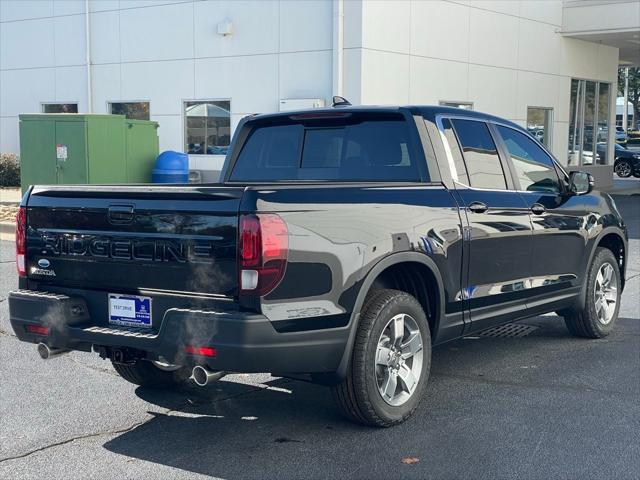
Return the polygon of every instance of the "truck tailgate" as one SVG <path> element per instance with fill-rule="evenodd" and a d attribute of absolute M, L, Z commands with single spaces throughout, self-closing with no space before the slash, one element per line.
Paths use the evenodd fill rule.
<path fill-rule="evenodd" d="M 145 289 L 179 292 L 188 292 L 232 296 L 237 290 L 236 254 L 238 211 L 244 187 L 216 186 L 149 186 L 69 186 L 35 187 L 27 202 L 26 270 L 29 278 L 46 284 L 121 292 L 131 292 Z"/>

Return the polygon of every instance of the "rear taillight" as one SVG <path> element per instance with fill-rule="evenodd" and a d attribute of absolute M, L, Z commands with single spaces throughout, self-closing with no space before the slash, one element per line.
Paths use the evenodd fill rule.
<path fill-rule="evenodd" d="M 26 328 L 27 332 L 34 334 L 46 336 L 49 334 L 49 328 L 45 326 L 39 325 L 27 325 Z"/>
<path fill-rule="evenodd" d="M 215 347 L 201 346 L 187 345 L 185 348 L 185 352 L 191 355 L 195 355 L 211 357 L 215 357 L 217 353 Z"/>
<path fill-rule="evenodd" d="M 255 215 L 241 215 L 239 222 L 239 277 L 241 294 L 264 296 L 273 290 L 283 278 L 287 262 L 288 242 L 288 229 L 283 219 L 278 214 L 257 214 Z"/>
<path fill-rule="evenodd" d="M 18 274 L 23 277 L 26 276 L 25 258 L 26 242 L 26 226 L 27 216 L 25 207 L 20 207 L 16 216 L 16 235 L 15 239 L 16 249 L 16 262 Z"/>

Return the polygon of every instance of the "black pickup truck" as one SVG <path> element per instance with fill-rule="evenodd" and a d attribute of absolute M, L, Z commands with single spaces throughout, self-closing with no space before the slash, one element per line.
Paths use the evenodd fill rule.
<path fill-rule="evenodd" d="M 566 172 L 545 148 L 518 125 L 486 114 L 443 107 L 344 107 L 246 117 L 238 126 L 218 185 L 34 186 L 24 195 L 17 220 L 17 262 L 20 289 L 9 294 L 10 320 L 19 339 L 36 344 L 43 359 L 71 350 L 98 352 L 126 380 L 143 386 L 170 387 L 192 379 L 201 386 L 230 372 L 264 372 L 330 385 L 339 406 L 349 418 L 368 425 L 389 426 L 405 420 L 416 408 L 427 386 L 432 346 L 508 322 L 550 312 L 559 312 L 572 335 L 597 339 L 610 333 L 617 319 L 627 254 L 627 230 L 612 198 L 594 191 L 588 173 Z"/>

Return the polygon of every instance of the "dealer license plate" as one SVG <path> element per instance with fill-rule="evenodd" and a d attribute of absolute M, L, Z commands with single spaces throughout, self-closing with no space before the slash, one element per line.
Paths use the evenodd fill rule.
<path fill-rule="evenodd" d="M 149 297 L 116 294 L 108 293 L 109 311 L 109 323 L 116 325 L 134 327 L 143 327 L 147 328 L 151 327 L 151 307 L 152 299 Z"/>

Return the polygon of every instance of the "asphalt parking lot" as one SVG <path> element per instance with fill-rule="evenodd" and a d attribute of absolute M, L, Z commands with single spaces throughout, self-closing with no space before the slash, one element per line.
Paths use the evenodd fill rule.
<path fill-rule="evenodd" d="M 615 199 L 630 228 L 629 268 L 617 329 L 609 338 L 595 341 L 571 338 L 559 317 L 547 315 L 522 322 L 535 328 L 529 335 L 517 338 L 473 337 L 435 348 L 429 390 L 416 415 L 402 426 L 383 430 L 360 427 L 341 419 L 324 387 L 262 375 L 235 375 L 205 388 L 188 388 L 164 393 L 136 387 L 120 379 L 106 362 L 91 354 L 68 354 L 46 362 L 39 359 L 33 346 L 16 341 L 8 321 L 7 293 L 17 286 L 12 242 L 0 242 L 0 478 L 96 478 L 187 479 L 215 477 L 228 478 L 492 478 L 639 479 L 640 466 L 640 196 L 620 196 Z M 414 457 L 418 463 L 403 464 L 404 457 Z"/>

